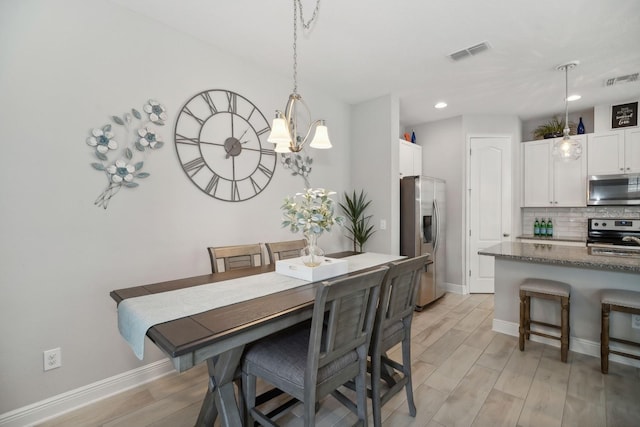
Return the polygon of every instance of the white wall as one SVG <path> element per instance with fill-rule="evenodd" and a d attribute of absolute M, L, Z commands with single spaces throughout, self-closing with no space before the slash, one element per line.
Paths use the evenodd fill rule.
<path fill-rule="evenodd" d="M 480 135 L 506 135 L 512 137 L 512 169 L 514 178 L 513 189 L 514 187 L 513 201 L 520 201 L 519 190 L 519 145 L 521 130 L 520 120 L 515 116 L 491 115 L 466 115 L 415 126 L 416 140 L 423 148 L 423 174 L 445 179 L 447 200 L 446 259 L 445 279 L 448 284 L 461 286 L 465 285 L 464 264 L 466 257 L 466 236 L 465 232 L 466 222 L 466 141 L 469 136 Z M 517 202 L 514 202 L 513 217 L 513 231 L 520 230 L 520 213 Z"/>
<path fill-rule="evenodd" d="M 413 126 L 416 136 L 416 142 L 422 146 L 422 167 L 423 175 L 440 178 L 446 180 L 446 224 L 445 281 L 457 285 L 463 285 L 461 261 L 464 257 L 464 248 L 461 244 L 464 219 L 464 211 L 462 207 L 464 150 L 465 144 L 462 116 L 454 117 L 454 118 Z"/>
<path fill-rule="evenodd" d="M 613 104 L 598 105 L 594 107 L 594 132 L 597 133 L 604 132 L 608 132 L 612 130 L 611 124 L 611 109 L 612 105 L 617 105 L 635 102 L 640 102 L 640 100 L 637 96 L 629 99 L 620 101 Z"/>
<path fill-rule="evenodd" d="M 398 150 L 397 135 L 399 131 L 399 105 L 397 97 L 388 95 L 352 106 L 352 131 L 350 160 L 351 164 L 351 182 L 357 193 L 363 188 L 372 201 L 368 213 L 373 215 L 372 221 L 376 231 L 364 248 L 368 251 L 399 254 L 399 217 Z M 387 224 L 386 230 L 380 229 L 380 220 L 385 220 Z"/>
<path fill-rule="evenodd" d="M 161 359 L 161 353 L 148 344 L 145 361 L 138 361 L 116 330 L 116 306 L 108 292 L 115 289 L 204 274 L 211 270 L 205 247 L 293 238 L 290 232 L 280 228 L 280 206 L 285 196 L 302 190 L 304 183 L 279 166 L 269 186 L 257 197 L 241 203 L 222 202 L 206 196 L 188 180 L 178 162 L 172 136 L 176 114 L 189 97 L 202 90 L 215 88 L 233 90 L 252 100 L 270 120 L 273 110 L 284 108 L 291 86 L 288 68 L 275 76 L 239 59 L 106 1 L 58 0 L 3 0 L 0 6 L 0 136 L 3 146 L 0 173 L 0 286 L 2 294 L 0 301 L 0 414 Z M 106 184 L 106 177 L 89 166 L 95 159 L 85 141 L 91 128 L 107 124 L 111 115 L 139 108 L 150 98 L 157 98 L 168 108 L 169 122 L 160 132 L 167 144 L 147 157 L 144 168 L 151 174 L 137 189 L 124 189 L 114 197 L 106 211 L 92 204 Z M 333 150 L 310 152 L 314 159 L 311 184 L 342 192 L 349 188 L 350 107 L 310 87 L 300 87 L 314 115 L 326 119 L 334 146 Z M 45 373 L 42 369 L 42 351 L 61 346 L 63 367 Z M 319 240 L 327 252 L 349 248 L 339 229 Z"/>

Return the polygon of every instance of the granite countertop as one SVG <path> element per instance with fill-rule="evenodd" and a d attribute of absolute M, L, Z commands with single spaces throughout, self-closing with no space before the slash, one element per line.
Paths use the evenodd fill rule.
<path fill-rule="evenodd" d="M 556 244 L 505 242 L 479 251 L 478 254 L 519 261 L 537 263 L 560 265 L 569 267 L 586 268 L 625 272 L 640 273 L 640 257 L 626 257 L 595 255 L 589 254 L 589 248 Z"/>
<path fill-rule="evenodd" d="M 561 242 L 567 242 L 584 243 L 586 247 L 586 242 L 584 239 L 576 238 L 560 237 L 554 236 L 550 238 L 549 237 L 537 236 L 524 234 L 517 237 L 517 239 L 527 239 L 539 241 L 544 242 L 544 241 Z"/>

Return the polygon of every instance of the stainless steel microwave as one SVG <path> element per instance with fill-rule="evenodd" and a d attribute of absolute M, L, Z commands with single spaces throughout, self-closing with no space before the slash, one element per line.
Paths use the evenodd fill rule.
<path fill-rule="evenodd" d="M 588 194 L 587 205 L 640 205 L 640 174 L 622 174 L 620 175 L 593 175 L 588 177 Z"/>

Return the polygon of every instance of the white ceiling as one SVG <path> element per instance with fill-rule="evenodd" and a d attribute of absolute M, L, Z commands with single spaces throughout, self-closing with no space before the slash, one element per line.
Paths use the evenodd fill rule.
<path fill-rule="evenodd" d="M 412 125 L 465 114 L 516 114 L 524 120 L 564 113 L 565 74 L 555 69 L 559 65 L 576 59 L 581 64 L 569 73 L 569 92 L 582 94 L 581 100 L 570 103 L 570 110 L 575 111 L 640 97 L 640 81 L 611 87 L 604 87 L 604 79 L 640 72 L 640 0 L 321 0 L 318 17 L 310 32 L 298 31 L 298 78 L 301 95 L 306 85 L 318 87 L 349 103 L 356 103 L 391 93 L 399 96 L 401 123 Z M 143 15 L 150 17 L 285 76 L 292 76 L 293 0 L 111 0 Z M 485 41 L 491 45 L 490 51 L 455 62 L 446 57 L 451 53 Z M 315 8 L 315 0 L 301 0 L 306 20 Z M 432 108 L 437 101 L 446 101 L 449 106 L 441 111 Z"/>

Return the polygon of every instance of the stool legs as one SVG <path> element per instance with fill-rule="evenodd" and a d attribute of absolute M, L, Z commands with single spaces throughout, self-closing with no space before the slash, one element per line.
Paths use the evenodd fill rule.
<path fill-rule="evenodd" d="M 561 297 L 561 305 L 562 309 L 561 314 L 561 361 L 566 363 L 568 354 L 569 344 L 569 314 L 570 306 L 569 299 L 565 297 Z"/>
<path fill-rule="evenodd" d="M 601 372 L 606 375 L 608 372 L 609 340 L 609 317 L 611 308 L 610 304 L 602 304 L 601 323 Z"/>
<path fill-rule="evenodd" d="M 525 313 L 526 311 L 526 300 L 527 298 L 525 292 L 521 290 L 520 293 L 520 313 L 519 336 L 519 347 L 520 351 L 524 350 L 525 333 L 526 317 Z"/>
<path fill-rule="evenodd" d="M 525 345 L 525 340 L 529 340 L 532 333 L 538 335 L 549 338 L 560 340 L 561 344 L 561 362 L 567 362 L 569 348 L 570 326 L 569 317 L 570 319 L 570 298 L 557 296 L 552 297 L 534 292 L 533 296 L 556 300 L 560 302 L 561 308 L 561 322 L 560 326 L 550 324 L 538 321 L 531 321 L 531 293 L 525 290 L 520 290 L 520 313 L 519 336 L 519 347 L 520 351 L 524 351 Z M 531 331 L 531 323 L 537 323 L 549 327 L 553 327 L 560 330 L 560 337 L 537 331 Z"/>

